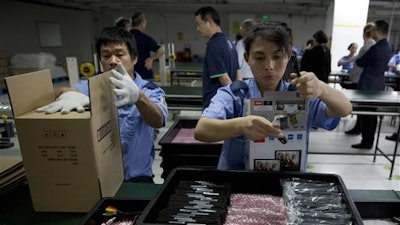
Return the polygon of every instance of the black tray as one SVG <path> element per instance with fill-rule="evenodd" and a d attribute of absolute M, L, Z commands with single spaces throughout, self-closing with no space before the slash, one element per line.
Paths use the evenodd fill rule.
<path fill-rule="evenodd" d="M 180 129 L 185 128 L 195 128 L 198 120 L 177 120 L 171 127 L 164 136 L 160 139 L 159 144 L 161 146 L 161 150 L 162 154 L 166 155 L 177 154 L 208 155 L 220 155 L 222 146 L 222 143 L 172 143 L 172 141 L 176 136 Z"/>
<path fill-rule="evenodd" d="M 82 225 L 101 225 L 108 218 L 112 218 L 103 215 L 104 211 L 107 206 L 112 206 L 117 208 L 123 211 L 132 212 L 139 212 L 143 211 L 150 201 L 150 199 L 132 198 L 116 198 L 108 197 L 100 200 L 86 216 Z"/>
<path fill-rule="evenodd" d="M 210 170 L 186 168 L 177 168 L 172 171 L 166 179 L 162 188 L 147 206 L 137 221 L 137 224 L 144 225 L 160 225 L 164 223 L 157 223 L 156 221 L 159 211 L 166 207 L 170 196 L 175 192 L 175 189 L 179 182 L 184 180 L 188 181 L 201 180 L 213 182 L 227 182 L 231 184 L 232 188 L 232 193 L 268 194 L 278 196 L 282 196 L 282 188 L 279 181 L 283 178 L 290 178 L 294 177 L 331 182 L 336 183 L 343 196 L 343 200 L 352 216 L 353 224 L 356 225 L 362 225 L 363 223 L 359 213 L 344 184 L 340 176 L 332 174 L 305 173 L 293 172 L 272 172 L 268 173 L 264 172 L 248 171 L 232 171 Z"/>
<path fill-rule="evenodd" d="M 171 143 L 181 129 L 188 128 L 195 128 L 198 120 L 182 119 L 184 120 L 177 120 L 170 128 L 160 140 L 159 145 L 161 146 L 160 155 L 162 160 L 162 164 L 163 172 L 161 175 L 162 178 L 166 178 L 169 174 L 172 169 L 180 167 L 201 168 L 207 167 L 208 168 L 217 168 L 218 162 L 222 147 L 222 143 Z"/>

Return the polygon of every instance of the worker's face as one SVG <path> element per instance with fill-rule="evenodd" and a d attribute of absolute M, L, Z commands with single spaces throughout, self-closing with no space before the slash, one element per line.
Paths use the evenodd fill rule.
<path fill-rule="evenodd" d="M 118 63 L 121 63 L 125 68 L 127 72 L 131 75 L 133 75 L 134 66 L 137 62 L 137 58 L 136 57 L 132 58 L 125 43 L 110 43 L 106 45 L 102 45 L 100 50 L 101 58 L 100 56 L 102 66 L 104 71 L 109 71 L 113 69 L 117 66 Z"/>
<path fill-rule="evenodd" d="M 354 54 L 356 53 L 358 49 L 358 45 L 357 44 L 353 44 L 350 48 L 349 51 Z"/>
<path fill-rule="evenodd" d="M 208 37 L 210 35 L 208 35 L 210 27 L 210 22 L 206 21 L 204 21 L 202 20 L 200 15 L 196 15 L 198 16 L 195 16 L 195 21 L 197 28 L 198 32 L 199 30 L 200 35 L 204 37 Z"/>
<path fill-rule="evenodd" d="M 285 70 L 291 54 L 291 50 L 288 52 L 283 48 L 270 41 L 262 39 L 258 37 L 252 43 L 250 47 L 249 53 L 244 55 L 247 62 L 251 69 L 259 88 L 262 93 L 265 91 L 273 91 L 277 90 L 279 82 L 284 74 Z"/>

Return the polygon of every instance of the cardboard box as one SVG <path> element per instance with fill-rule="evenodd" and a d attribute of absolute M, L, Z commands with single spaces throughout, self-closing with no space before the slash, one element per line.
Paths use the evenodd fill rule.
<path fill-rule="evenodd" d="M 264 93 L 263 98 L 251 99 L 246 101 L 248 110 L 248 114 L 253 115 L 263 116 L 274 124 L 279 124 L 281 129 L 285 135 L 286 140 L 279 140 L 272 136 L 263 138 L 259 140 L 247 140 L 246 153 L 246 168 L 252 170 L 273 172 L 271 171 L 299 171 L 306 172 L 307 160 L 307 149 L 308 143 L 307 134 L 308 112 L 308 100 L 301 98 L 294 91 L 285 92 L 272 91 Z"/>
<path fill-rule="evenodd" d="M 90 100 L 90 110 L 83 113 L 73 112 L 66 114 L 56 113 L 52 114 L 38 113 L 35 109 L 46 104 L 53 102 L 55 98 L 51 75 L 49 70 L 45 70 L 6 78 L 6 82 L 13 113 L 24 165 L 34 208 L 37 211 L 80 212 L 88 212 L 100 198 L 114 196 L 123 181 L 122 157 L 116 107 L 112 103 L 112 95 L 108 79 L 111 73 L 105 73 L 89 79 Z"/>

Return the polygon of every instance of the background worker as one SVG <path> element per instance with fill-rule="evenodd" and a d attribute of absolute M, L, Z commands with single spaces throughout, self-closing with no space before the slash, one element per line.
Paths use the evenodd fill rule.
<path fill-rule="evenodd" d="M 168 115 L 164 91 L 154 83 L 143 80 L 139 74 L 134 72 L 134 65 L 136 64 L 138 55 L 135 40 L 130 33 L 120 28 L 114 27 L 104 29 L 98 38 L 96 44 L 96 51 L 98 55 L 104 71 L 112 71 L 113 75 L 109 80 L 115 87 L 114 91 L 116 95 L 116 99 L 114 103 L 117 106 L 121 140 L 125 181 L 140 182 L 153 182 L 153 177 L 152 166 L 154 159 L 154 147 L 153 136 L 154 128 L 159 128 L 165 126 Z M 75 108 L 78 112 L 84 112 L 84 106 L 89 105 L 89 93 L 87 80 L 83 80 L 70 88 L 64 88 L 60 90 L 61 94 L 56 101 L 47 105 L 37 109 L 37 111 L 52 113 L 59 112 L 68 113 Z"/>
<path fill-rule="evenodd" d="M 313 72 L 318 78 L 320 80 L 328 84 L 328 80 L 331 70 L 331 55 L 329 47 L 327 45 L 329 39 L 325 32 L 320 30 L 315 32 L 313 36 L 314 44 L 307 52 L 303 54 L 301 61 L 301 71 L 306 71 Z"/>
<path fill-rule="evenodd" d="M 400 50 L 398 53 L 392 56 L 388 63 L 389 70 L 388 71 L 388 72 L 393 73 L 398 73 L 399 75 L 400 71 Z"/>
<path fill-rule="evenodd" d="M 218 88 L 229 85 L 233 81 L 237 79 L 242 79 L 239 66 L 237 52 L 233 43 L 222 31 L 220 24 L 220 16 L 214 8 L 208 6 L 206 7 L 202 7 L 195 12 L 195 22 L 200 35 L 209 39 L 206 49 L 202 80 L 203 88 L 203 108 L 206 108 L 217 91 Z"/>
<path fill-rule="evenodd" d="M 127 18 L 123 17 L 120 17 L 116 20 L 115 25 L 117 27 L 119 27 L 124 29 L 129 32 L 131 29 L 131 20 Z"/>
<path fill-rule="evenodd" d="M 391 56 L 391 48 L 386 38 L 389 28 L 389 24 L 383 20 L 378 20 L 374 22 L 374 28 L 372 33 L 372 37 L 376 42 L 366 53 L 356 60 L 357 65 L 364 68 L 360 76 L 358 84 L 358 90 L 379 91 L 385 91 L 385 81 L 384 74 L 387 69 L 387 64 Z M 369 149 L 373 146 L 377 124 L 377 116 L 371 115 L 357 115 L 360 118 L 362 139 L 360 143 L 351 145 L 352 148 L 363 149 Z"/>
<path fill-rule="evenodd" d="M 369 48 L 375 44 L 375 40 L 373 39 L 372 38 L 372 32 L 374 28 L 374 24 L 369 23 L 368 24 L 364 26 L 363 33 L 363 37 L 364 43 L 355 59 L 356 60 L 362 56 L 367 52 Z M 348 89 L 357 89 L 358 82 L 361 74 L 363 70 L 363 68 L 358 66 L 355 62 L 349 74 L 349 79 L 351 83 L 341 83 L 341 87 Z M 352 135 L 357 135 L 361 133 L 361 122 L 359 117 L 357 115 L 357 119 L 355 124 L 353 128 L 347 131 L 345 131 L 345 134 Z"/>
<path fill-rule="evenodd" d="M 135 66 L 135 71 L 141 75 L 143 79 L 153 81 L 154 79 L 154 74 L 152 68 L 154 60 L 159 59 L 165 53 L 164 48 L 157 43 L 153 38 L 145 33 L 147 25 L 147 21 L 144 13 L 137 12 L 132 15 L 131 22 L 132 27 L 130 31 L 133 36 L 135 37 L 139 54 L 138 60 Z M 151 53 L 154 52 L 154 54 Z"/>
<path fill-rule="evenodd" d="M 352 43 L 348 46 L 347 50 L 349 51 L 349 54 L 344 56 L 338 61 L 337 65 L 342 67 L 342 71 L 348 73 L 352 70 L 356 56 L 357 50 L 358 50 L 358 46 L 357 43 Z"/>
<path fill-rule="evenodd" d="M 252 19 L 248 18 L 243 21 L 240 27 L 240 34 L 242 38 L 235 43 L 236 49 L 237 50 L 239 66 L 241 71 L 242 76 L 244 80 L 247 79 L 253 78 L 253 76 L 250 68 L 244 58 L 245 49 L 244 48 L 244 40 L 246 37 L 247 33 L 251 31 L 255 25 L 256 21 Z"/>

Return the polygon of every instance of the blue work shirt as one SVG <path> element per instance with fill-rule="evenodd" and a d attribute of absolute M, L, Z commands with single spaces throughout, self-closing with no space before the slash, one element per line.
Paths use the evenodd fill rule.
<path fill-rule="evenodd" d="M 394 65 L 398 66 L 396 65 L 400 65 L 400 50 L 399 52 L 391 57 L 391 59 L 390 59 L 388 64 Z M 395 73 L 396 73 L 396 69 L 390 68 L 389 68 L 388 72 Z"/>
<path fill-rule="evenodd" d="M 246 115 L 246 108 L 243 99 L 262 98 L 262 95 L 254 79 L 243 81 L 248 85 L 249 89 L 246 96 L 241 97 L 240 95 L 234 94 L 229 86 L 220 88 L 212 99 L 209 106 L 202 112 L 202 117 L 225 120 Z M 218 169 L 225 170 L 245 170 L 245 136 L 241 135 L 230 139 L 224 140 L 224 142 L 218 165 Z M 327 105 L 318 98 L 309 100 L 309 109 L 306 140 L 308 144 L 310 128 L 313 126 L 323 128 L 329 130 L 335 129 L 340 121 L 340 117 L 336 117 L 328 118 L 326 113 Z M 290 83 L 281 80 L 278 91 L 288 91 Z"/>
<path fill-rule="evenodd" d="M 346 63 L 342 65 L 342 69 L 348 71 L 346 72 L 351 72 L 349 71 L 353 68 L 354 64 L 354 61 L 352 61 L 347 63 Z M 338 61 L 346 61 L 350 59 L 351 57 L 348 55 L 344 56 Z"/>
<path fill-rule="evenodd" d="M 129 180 L 133 178 L 146 177 L 153 177 L 152 166 L 154 159 L 154 146 L 153 135 L 154 129 L 145 122 L 142 118 L 139 111 L 135 105 L 125 105 L 118 108 L 118 116 L 122 149 L 124 173 L 125 180 Z M 141 79 L 143 78 L 136 72 L 134 82 L 143 93 L 161 109 L 164 117 L 164 126 L 168 117 L 168 113 L 167 106 L 165 102 L 165 92 L 155 84 L 151 82 Z M 86 95 L 89 95 L 88 84 L 88 80 L 82 80 L 73 86 L 73 87 L 79 90 Z"/>

